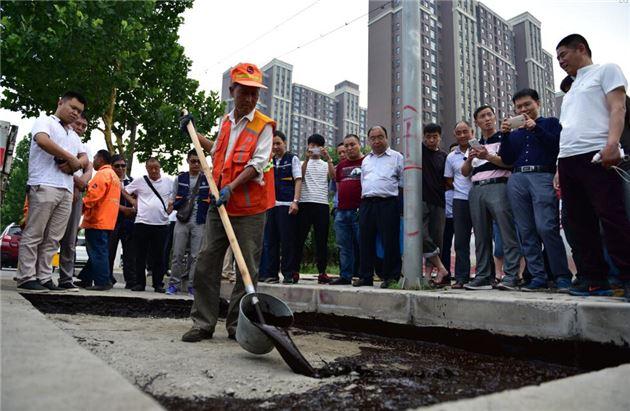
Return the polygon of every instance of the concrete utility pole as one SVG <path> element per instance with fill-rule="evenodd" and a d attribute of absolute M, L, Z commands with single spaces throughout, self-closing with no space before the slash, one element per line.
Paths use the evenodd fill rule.
<path fill-rule="evenodd" d="M 404 231 L 403 276 L 400 284 L 403 289 L 419 289 L 426 288 L 427 284 L 422 275 L 422 161 L 421 138 L 421 118 L 420 114 L 421 106 L 420 42 L 421 38 L 420 27 L 420 0 L 402 0 L 402 94 L 403 112 L 402 118 L 404 158 L 405 164 L 403 176 L 404 182 Z"/>

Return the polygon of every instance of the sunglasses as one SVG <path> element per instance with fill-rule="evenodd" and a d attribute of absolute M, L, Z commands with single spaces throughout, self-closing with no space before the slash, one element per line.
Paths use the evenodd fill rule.
<path fill-rule="evenodd" d="M 115 163 L 114 168 L 126 168 L 126 164 L 116 164 Z"/>

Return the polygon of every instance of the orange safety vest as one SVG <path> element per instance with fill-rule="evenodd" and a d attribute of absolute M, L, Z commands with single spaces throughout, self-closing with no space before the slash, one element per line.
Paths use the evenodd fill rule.
<path fill-rule="evenodd" d="M 228 116 L 225 117 L 217 141 L 213 159 L 213 169 L 212 176 L 219 190 L 234 180 L 245 169 L 248 162 L 252 157 L 256 147 L 258 139 L 267 123 L 271 125 L 274 132 L 276 124 L 273 120 L 256 110 L 252 121 L 248 122 L 243 130 L 237 138 L 232 150 L 231 155 L 226 158 L 226 154 L 231 130 L 231 122 Z M 253 179 L 241 185 L 234 190 L 226 207 L 229 216 L 243 216 L 259 214 L 275 206 L 274 177 L 273 170 L 271 169 L 263 173 L 263 180 L 262 184 Z M 271 159 L 271 151 L 268 158 Z"/>
<path fill-rule="evenodd" d="M 83 221 L 81 227 L 84 228 L 108 230 L 113 230 L 117 221 L 121 191 L 121 184 L 119 178 L 113 170 L 110 165 L 104 165 L 97 171 L 88 184 L 87 192 L 83 200 Z"/>

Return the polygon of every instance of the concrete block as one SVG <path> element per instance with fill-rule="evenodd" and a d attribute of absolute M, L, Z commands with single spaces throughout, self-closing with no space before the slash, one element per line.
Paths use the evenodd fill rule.
<path fill-rule="evenodd" d="M 318 304 L 317 307 L 319 313 L 370 319 L 375 319 L 395 323 L 407 324 L 410 320 L 410 316 L 409 293 L 386 290 L 376 290 L 345 288 L 329 288 L 318 288 L 316 292 Z"/>
<path fill-rule="evenodd" d="M 282 300 L 290 307 L 293 312 L 315 312 L 317 309 L 317 304 L 316 291 L 313 287 L 297 285 L 289 285 L 259 284 L 258 289 L 259 292 L 271 295 Z"/>
<path fill-rule="evenodd" d="M 450 295 L 443 293 L 422 292 L 411 295 L 411 312 L 413 324 L 420 326 L 433 326 L 472 330 L 477 329 L 505 335 L 560 339 L 572 338 L 576 332 L 576 325 L 575 302 L 544 300 L 524 300 L 503 295 L 499 298 L 490 298 L 472 293 Z"/>
<path fill-rule="evenodd" d="M 579 334 L 581 339 L 606 343 L 611 342 L 617 345 L 630 345 L 630 304 L 618 302 L 596 303 L 585 302 L 577 305 L 577 317 Z"/>

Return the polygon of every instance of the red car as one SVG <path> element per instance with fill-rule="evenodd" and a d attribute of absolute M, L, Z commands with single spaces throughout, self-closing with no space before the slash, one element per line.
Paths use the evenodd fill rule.
<path fill-rule="evenodd" d="M 1 263 L 2 267 L 17 267 L 19 248 L 19 243 L 20 243 L 22 231 L 18 224 L 12 223 L 3 231 L 1 239 Z"/>

